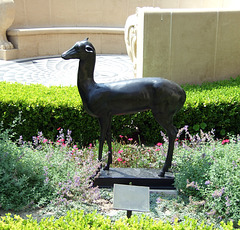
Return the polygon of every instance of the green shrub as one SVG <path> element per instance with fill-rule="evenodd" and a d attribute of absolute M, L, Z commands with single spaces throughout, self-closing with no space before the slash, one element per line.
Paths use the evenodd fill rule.
<path fill-rule="evenodd" d="M 54 139 L 57 134 L 57 128 L 61 127 L 66 130 L 69 129 L 73 131 L 73 139 L 81 144 L 85 144 L 98 138 L 98 121 L 89 116 L 84 110 L 76 87 L 47 87 L 40 85 L 24 85 L 15 83 L 13 84 L 4 82 L 0 82 L 0 107 L 1 121 L 3 121 L 5 128 L 18 116 L 20 111 L 23 122 L 24 123 L 14 128 L 18 136 L 23 136 L 24 140 L 31 140 L 33 136 L 42 131 L 47 138 Z"/>
<path fill-rule="evenodd" d="M 177 148 L 174 158 L 176 162 L 174 167 L 175 175 L 175 185 L 178 190 L 190 197 L 190 201 L 191 205 L 201 208 L 209 218 L 214 218 L 217 220 L 233 220 L 235 225 L 239 219 L 240 213 L 240 194 L 239 190 L 240 180 L 240 137 L 232 138 L 221 141 L 214 141 L 211 135 L 202 133 L 201 136 L 190 137 L 189 143 L 183 142 L 181 148 Z"/>
<path fill-rule="evenodd" d="M 118 221 L 113 222 L 108 218 L 104 217 L 96 212 L 90 213 L 85 215 L 83 211 L 70 211 L 72 212 L 67 212 L 66 216 L 60 218 L 54 221 L 54 217 L 42 219 L 39 223 L 30 216 L 25 220 L 18 216 L 11 217 L 10 214 L 0 218 L 0 227 L 2 230 L 9 229 L 16 230 L 27 229 L 31 230 L 38 229 L 88 229 L 103 229 L 105 230 L 110 229 L 115 230 L 113 229 L 130 230 L 145 229 L 180 230 L 188 229 L 191 230 L 195 230 L 199 229 L 203 230 L 207 230 L 218 229 L 213 226 L 204 225 L 204 222 L 200 223 L 194 219 L 185 218 L 185 221 L 178 223 L 177 218 L 173 224 L 165 223 L 161 220 L 157 221 L 143 215 L 142 217 L 133 216 L 127 220 L 127 218 L 116 220 Z M 226 224 L 224 223 L 221 224 L 221 229 L 229 230 L 234 229 L 231 221 Z"/>
<path fill-rule="evenodd" d="M 0 133 L 0 207 L 3 209 L 8 210 L 10 209 L 19 210 L 34 203 L 38 203 L 40 205 L 44 204 L 47 200 L 49 202 L 52 196 L 53 189 L 48 185 L 44 183 L 45 176 L 44 178 L 43 162 L 37 158 L 37 153 L 26 148 L 20 148 L 9 140 L 8 132 Z"/>
<path fill-rule="evenodd" d="M 66 136 L 60 128 L 57 140 L 55 143 L 46 139 L 40 132 L 38 136 L 33 137 L 33 143 L 25 142 L 20 138 L 17 144 L 10 140 L 8 130 L 4 131 L 0 130 L 0 207 L 5 210 L 21 210 L 25 208 L 46 206 L 51 202 L 54 206 L 62 205 L 66 206 L 74 200 L 79 200 L 80 202 L 93 201 L 99 197 L 99 193 L 98 188 L 92 186 L 94 177 L 100 165 L 90 149 L 83 149 L 79 150 L 74 144 L 72 147 L 72 141 L 69 130 Z"/>
<path fill-rule="evenodd" d="M 21 85 L 23 84 L 0 82 L 0 89 L 0 121 L 4 121 L 5 129 L 14 119 L 21 112 L 24 123 L 15 128 L 18 136 L 22 135 L 25 139 L 29 139 L 39 131 L 43 131 L 46 137 L 54 139 L 57 133 L 57 128 L 62 126 L 65 130 L 70 129 L 74 140 L 80 144 L 85 145 L 96 140 L 99 135 L 99 127 L 97 119 L 90 116 L 84 110 L 76 87 L 46 87 L 39 85 Z M 234 134 L 240 133 L 240 110 L 240 77 L 234 79 L 192 86 L 189 85 L 183 86 L 187 94 L 187 99 L 183 109 L 175 116 L 174 123 L 178 128 L 188 125 L 189 131 L 193 134 L 199 132 L 200 129 L 207 131 L 214 129 L 217 137 L 223 137 L 229 133 Z M 112 126 L 113 136 L 117 139 L 119 135 L 127 135 L 132 138 L 140 135 L 141 140 L 146 143 L 158 143 L 161 139 L 160 132 L 161 128 L 157 123 L 153 117 L 151 111 L 122 116 L 114 116 Z"/>

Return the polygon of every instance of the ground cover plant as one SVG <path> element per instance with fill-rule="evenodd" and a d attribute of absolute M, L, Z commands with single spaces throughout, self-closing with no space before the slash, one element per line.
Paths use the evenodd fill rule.
<path fill-rule="evenodd" d="M 86 148 L 80 148 L 72 142 L 71 131 L 59 127 L 56 140 L 48 140 L 40 131 L 31 142 L 26 142 L 20 137 L 16 143 L 10 140 L 10 131 L 1 129 L 0 140 L 1 165 L 0 178 L 0 204 L 2 209 L 9 210 L 31 210 L 37 207 L 42 209 L 42 214 L 51 212 L 56 217 L 64 216 L 69 209 L 83 209 L 86 213 L 90 213 L 96 208 L 100 214 L 108 215 L 105 209 L 101 207 L 103 200 L 112 203 L 112 191 L 102 190 L 92 187 L 92 180 L 99 166 L 97 161 L 98 143 L 95 145 L 90 143 Z M 186 125 L 179 132 L 175 145 L 173 164 L 173 171 L 175 175 L 175 185 L 179 192 L 179 197 L 170 197 L 165 195 L 151 194 L 151 211 L 148 215 L 154 219 L 160 219 L 173 224 L 176 219 L 181 222 L 186 221 L 185 216 L 192 218 L 200 223 L 204 222 L 208 225 L 214 224 L 218 227 L 221 221 L 227 222 L 231 221 L 236 227 L 240 214 L 240 195 L 239 191 L 240 159 L 240 137 L 236 136 L 221 140 L 215 140 L 213 132 L 190 135 Z M 166 137 L 162 132 L 162 139 L 166 142 L 159 142 L 152 146 L 146 146 L 137 143 L 130 137 L 120 135 L 120 142 L 113 141 L 113 153 L 114 159 L 112 167 L 137 167 L 160 168 L 165 160 L 167 150 Z M 110 218 L 115 221 L 120 217 L 127 214 L 121 212 L 116 215 Z M 108 151 L 105 149 L 105 158 Z"/>

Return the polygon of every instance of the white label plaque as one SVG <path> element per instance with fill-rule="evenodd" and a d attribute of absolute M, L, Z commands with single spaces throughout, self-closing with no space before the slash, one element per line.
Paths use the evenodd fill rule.
<path fill-rule="evenodd" d="M 149 187 L 137 186 L 130 185 L 114 184 L 114 188 L 113 207 L 115 209 L 137 211 L 148 212 L 149 210 Z"/>

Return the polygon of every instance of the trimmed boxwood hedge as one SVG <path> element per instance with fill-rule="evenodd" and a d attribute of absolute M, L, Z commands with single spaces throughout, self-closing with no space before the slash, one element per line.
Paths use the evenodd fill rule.
<path fill-rule="evenodd" d="M 83 211 L 72 210 L 67 212 L 66 215 L 54 220 L 54 216 L 48 218 L 42 218 L 39 222 L 30 215 L 25 219 L 21 218 L 20 216 L 16 215 L 14 217 L 8 214 L 0 218 L 0 228 L 3 230 L 19 230 L 26 229 L 30 230 L 45 229 L 61 229 L 59 230 L 68 229 L 73 229 L 83 230 L 88 229 L 101 230 L 99 229 L 108 230 L 115 230 L 119 229 L 124 230 L 136 230 L 145 229 L 154 230 L 158 229 L 165 230 L 181 230 L 185 229 L 192 230 L 206 230 L 217 229 L 230 230 L 234 229 L 233 224 L 230 220 L 228 223 L 221 222 L 219 227 L 217 227 L 213 224 L 209 225 L 203 222 L 204 221 L 200 222 L 195 219 L 187 218 L 186 216 L 184 222 L 178 222 L 177 218 L 173 223 L 165 222 L 161 220 L 155 220 L 145 215 L 139 216 L 133 215 L 130 219 L 125 218 L 121 218 L 113 222 L 112 222 L 110 218 L 99 214 L 96 212 L 84 214 Z"/>
<path fill-rule="evenodd" d="M 203 222 L 205 221 L 200 222 L 195 219 L 187 218 L 186 216 L 184 222 L 178 222 L 177 218 L 173 223 L 165 222 L 161 220 L 155 220 L 149 217 L 144 215 L 140 216 L 135 215 L 128 219 L 125 217 L 112 222 L 110 218 L 96 213 L 96 212 L 84 214 L 83 211 L 72 210 L 71 212 L 67 212 L 66 215 L 54 220 L 54 216 L 48 218 L 42 218 L 39 222 L 30 215 L 29 215 L 26 220 L 17 215 L 11 217 L 11 214 L 7 214 L 0 218 L 0 227 L 2 230 L 6 230 L 10 229 L 15 230 L 27 229 L 31 230 L 40 229 L 77 229 L 81 230 L 90 229 L 94 229 L 115 230 L 119 229 L 124 230 L 131 230 L 146 229 L 153 230 L 157 229 L 166 230 L 181 230 L 185 229 L 192 230 L 206 230 L 217 229 L 230 230 L 234 229 L 233 224 L 230 220 L 228 223 L 221 222 L 218 228 L 213 224 L 209 225 Z"/>
<path fill-rule="evenodd" d="M 85 111 L 78 93 L 77 87 L 56 87 L 58 86 L 47 87 L 40 85 L 24 85 L 17 83 L 0 82 L 0 119 L 3 123 L 6 129 L 20 113 L 23 122 L 15 127 L 16 137 L 22 135 L 25 140 L 31 140 L 32 136 L 36 136 L 38 131 L 42 131 L 46 138 L 55 139 L 58 127 L 71 130 L 74 141 L 84 145 L 95 141 L 99 135 L 99 127 L 98 120 L 88 115 Z M 223 137 L 229 133 L 236 134 L 240 134 L 240 77 L 233 79 L 199 85 L 187 85 L 183 86 L 187 95 L 187 99 L 183 109 L 174 117 L 174 124 L 179 128 L 188 125 L 190 133 L 194 134 L 200 130 L 209 131 L 215 128 L 215 133 L 217 137 Z M 127 135 L 128 137 L 139 136 L 144 143 L 149 144 L 156 143 L 161 141 L 160 132 L 161 128 L 157 123 L 153 117 L 151 111 L 147 111 L 130 115 L 118 116 L 113 117 L 112 129 L 113 137 L 117 139 L 119 135 Z"/>

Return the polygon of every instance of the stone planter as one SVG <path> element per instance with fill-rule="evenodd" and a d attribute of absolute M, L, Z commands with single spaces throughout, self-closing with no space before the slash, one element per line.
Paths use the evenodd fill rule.
<path fill-rule="evenodd" d="M 240 72 L 240 32 L 239 27 L 240 23 L 240 5 L 236 3 L 236 8 L 201 8 L 165 9 L 154 7 L 147 7 L 139 8 L 134 16 L 130 16 L 127 21 L 125 28 L 125 36 L 128 54 L 132 58 L 135 76 L 139 78 L 146 77 L 162 77 L 171 80 L 180 84 L 200 84 L 204 82 L 211 82 L 239 76 Z"/>

